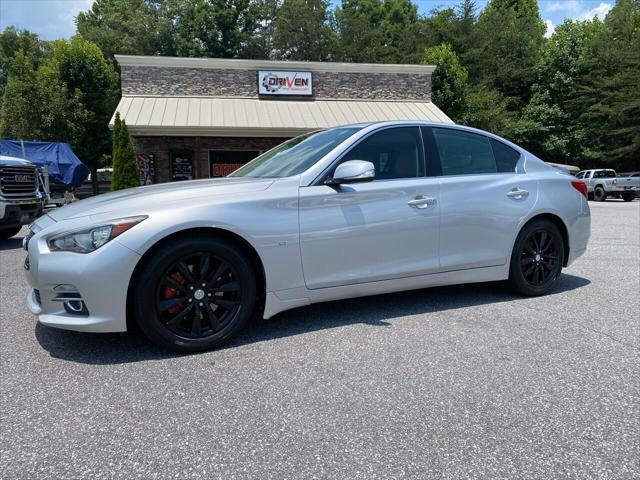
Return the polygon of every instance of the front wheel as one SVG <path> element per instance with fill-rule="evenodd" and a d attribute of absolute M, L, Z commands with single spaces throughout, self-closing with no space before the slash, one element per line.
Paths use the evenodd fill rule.
<path fill-rule="evenodd" d="M 511 257 L 509 279 L 509 284 L 515 292 L 528 296 L 535 296 L 542 295 L 550 291 L 558 281 L 562 268 L 564 256 L 564 244 L 561 234 L 556 225 L 547 220 L 542 219 L 533 221 L 525 226 L 517 237 Z"/>
<path fill-rule="evenodd" d="M 242 251 L 230 242 L 210 236 L 204 235 L 179 239 L 161 246 L 143 267 L 134 287 L 134 308 L 137 321 L 141 329 L 148 338 L 159 345 L 181 352 L 193 352 L 211 349 L 224 343 L 236 334 L 250 319 L 256 300 L 256 283 L 254 270 Z"/>

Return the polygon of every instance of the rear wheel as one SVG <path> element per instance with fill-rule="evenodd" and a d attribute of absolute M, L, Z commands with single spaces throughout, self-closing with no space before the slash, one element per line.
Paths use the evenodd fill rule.
<path fill-rule="evenodd" d="M 249 320 L 256 301 L 256 289 L 255 274 L 251 265 L 241 250 L 234 245 L 222 239 L 206 236 L 184 238 L 167 244 L 160 248 L 143 268 L 134 290 L 135 314 L 141 330 L 155 343 L 180 352 L 194 352 L 213 348 L 222 344 L 235 335 Z"/>
<path fill-rule="evenodd" d="M 557 282 L 561 272 L 564 256 L 564 243 L 560 232 L 554 223 L 548 220 L 541 219 L 532 221 L 523 228 L 516 240 L 512 254 L 510 266 L 509 283 L 513 290 L 521 294 L 529 296 L 543 295 L 552 289 Z"/>
<path fill-rule="evenodd" d="M 3 240 L 8 239 L 12 237 L 18 233 L 21 230 L 22 226 L 13 226 L 15 227 L 1 228 L 0 226 L 0 240 Z"/>
<path fill-rule="evenodd" d="M 603 187 L 599 186 L 594 189 L 594 193 L 593 196 L 595 201 L 601 202 L 606 200 L 607 196 L 607 195 Z"/>
<path fill-rule="evenodd" d="M 625 192 L 621 194 L 624 201 L 627 202 L 633 201 L 635 197 L 635 193 L 631 192 Z"/>

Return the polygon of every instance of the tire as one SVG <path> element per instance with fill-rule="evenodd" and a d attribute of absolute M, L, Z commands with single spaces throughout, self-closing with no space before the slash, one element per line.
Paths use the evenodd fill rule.
<path fill-rule="evenodd" d="M 605 191 L 602 186 L 597 186 L 594 190 L 594 192 L 593 197 L 595 201 L 601 202 L 605 201 L 607 197 L 607 193 Z"/>
<path fill-rule="evenodd" d="M 631 192 L 632 193 L 626 192 L 625 192 L 621 194 L 622 198 L 625 202 L 630 202 L 634 200 L 635 198 L 635 193 Z"/>
<path fill-rule="evenodd" d="M 527 296 L 535 296 L 544 295 L 554 288 L 560 276 L 564 258 L 564 241 L 558 228 L 553 222 L 544 219 L 534 220 L 523 227 L 515 242 L 510 262 L 509 278 L 508 283 L 514 292 Z"/>
<path fill-rule="evenodd" d="M 11 227 L 5 228 L 0 228 L 0 240 L 5 240 L 10 238 L 17 234 L 21 229 L 23 227 L 20 225 L 18 226 Z"/>
<path fill-rule="evenodd" d="M 251 317 L 256 301 L 256 277 L 253 267 L 241 250 L 227 240 L 205 235 L 197 235 L 176 240 L 161 246 L 142 267 L 133 287 L 134 314 L 139 327 L 152 342 L 178 352 L 189 353 L 211 349 L 228 341 L 244 327 Z"/>

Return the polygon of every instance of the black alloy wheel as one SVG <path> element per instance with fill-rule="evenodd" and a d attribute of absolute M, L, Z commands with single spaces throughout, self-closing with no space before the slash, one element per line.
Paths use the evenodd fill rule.
<path fill-rule="evenodd" d="M 544 230 L 538 230 L 530 234 L 524 244 L 520 254 L 520 264 L 521 272 L 525 280 L 533 286 L 538 287 L 545 284 L 552 276 L 557 274 L 557 266 L 559 261 L 558 254 L 558 249 L 552 236 Z"/>
<path fill-rule="evenodd" d="M 544 219 L 532 221 L 523 228 L 516 241 L 511 259 L 509 281 L 513 289 L 519 293 L 530 296 L 541 295 L 551 290 L 558 280 L 562 269 L 564 257 L 564 242 L 557 226 L 551 221 Z"/>
<path fill-rule="evenodd" d="M 239 331 L 250 319 L 256 300 L 256 286 L 254 269 L 242 250 L 226 240 L 210 236 L 182 237 L 164 244 L 143 264 L 134 288 L 133 305 L 137 321 L 142 331 L 155 343 L 180 352 L 193 352 L 213 348 L 227 341 Z"/>
<path fill-rule="evenodd" d="M 205 251 L 192 254 L 180 259 L 169 267 L 164 274 L 156 290 L 156 313 L 165 327 L 177 335 L 198 339 L 208 337 L 225 328 L 236 314 L 241 304 L 241 293 L 238 277 L 229 263 Z"/>

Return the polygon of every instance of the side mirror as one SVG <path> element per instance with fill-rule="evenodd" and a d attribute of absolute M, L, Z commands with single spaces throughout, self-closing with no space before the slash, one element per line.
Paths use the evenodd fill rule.
<path fill-rule="evenodd" d="M 335 170 L 333 178 L 327 180 L 325 184 L 332 185 L 368 182 L 375 179 L 375 168 L 372 162 L 360 160 L 349 160 L 339 165 Z"/>

